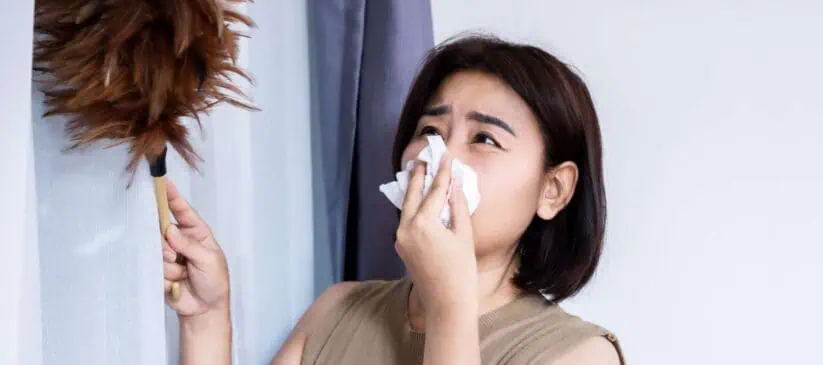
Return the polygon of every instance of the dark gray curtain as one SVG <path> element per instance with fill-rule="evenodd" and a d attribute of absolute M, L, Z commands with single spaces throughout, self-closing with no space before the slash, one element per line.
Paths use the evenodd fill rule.
<path fill-rule="evenodd" d="M 402 276 L 405 271 L 394 250 L 394 235 L 398 216 L 395 209 L 378 191 L 378 185 L 393 178 L 390 159 L 393 139 L 401 107 L 412 80 L 426 53 L 433 45 L 430 0 L 312 0 L 309 12 L 312 39 L 312 72 L 315 105 L 314 142 L 320 157 L 315 177 L 322 202 L 318 209 L 318 244 L 328 244 L 331 249 L 330 265 L 334 280 L 392 279 Z M 317 265 L 329 264 L 329 260 L 324 260 Z"/>

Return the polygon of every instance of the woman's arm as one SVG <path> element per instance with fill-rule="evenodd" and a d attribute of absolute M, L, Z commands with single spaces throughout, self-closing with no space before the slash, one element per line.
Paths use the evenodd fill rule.
<path fill-rule="evenodd" d="M 166 232 L 163 249 L 164 283 L 167 304 L 178 313 L 180 332 L 180 365 L 231 365 L 231 327 L 230 314 L 229 275 L 225 257 L 210 228 L 197 214 L 179 192 L 171 181 L 167 179 L 167 191 L 169 202 L 169 209 L 177 221 L 177 225 L 171 225 Z M 184 263 L 177 260 L 179 254 L 187 259 Z M 171 295 L 173 285 L 178 295 Z"/>
<path fill-rule="evenodd" d="M 346 295 L 359 284 L 355 282 L 345 282 L 336 284 L 328 288 L 309 308 L 300 319 L 292 332 L 280 349 L 278 353 L 271 361 L 271 365 L 301 365 L 303 352 L 308 336 L 318 324 L 326 313 L 328 313 L 335 305 L 339 304 Z"/>
<path fill-rule="evenodd" d="M 169 207 L 178 224 L 170 226 L 166 234 L 163 253 L 164 265 L 164 287 L 167 294 L 167 304 L 178 313 L 180 328 L 180 365 L 231 365 L 231 326 L 229 284 L 229 275 L 225 257 L 210 228 L 184 199 L 171 181 L 167 180 Z M 326 313 L 358 284 L 351 282 L 333 285 L 324 292 L 307 311 L 272 362 L 278 365 L 300 365 L 304 346 L 308 335 Z M 174 298 L 169 294 L 173 285 L 179 285 L 180 296 Z M 176 260 L 178 254 L 187 258 L 186 263 L 182 264 Z"/>
<path fill-rule="evenodd" d="M 226 309 L 207 313 L 197 316 L 179 318 L 180 328 L 180 365 L 186 365 L 226 365 L 231 364 L 231 326 L 230 313 L 226 303 Z"/>
<path fill-rule="evenodd" d="M 454 364 L 481 364 L 479 344 L 478 321 L 477 307 L 476 303 L 467 302 L 463 305 L 455 305 L 449 309 L 426 312 L 426 338 L 424 350 L 424 359 L 423 364 L 427 365 Z"/>
<path fill-rule="evenodd" d="M 423 365 L 481 365 L 478 329 L 477 272 L 471 220 L 465 196 L 462 192 L 461 179 L 451 179 L 452 156 L 445 154 L 427 197 L 423 196 L 425 168 L 421 162 L 416 165 L 411 176 L 398 227 L 396 249 L 407 268 L 421 300 L 425 316 L 426 336 Z M 440 213 L 445 203 L 450 205 L 452 216 L 451 227 L 445 227 L 440 219 Z"/>

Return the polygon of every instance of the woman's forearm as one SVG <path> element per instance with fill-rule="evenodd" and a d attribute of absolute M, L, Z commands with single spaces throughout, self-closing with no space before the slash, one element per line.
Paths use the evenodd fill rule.
<path fill-rule="evenodd" d="M 478 321 L 477 309 L 470 309 L 471 306 L 436 312 L 427 313 L 426 324 L 426 336 L 423 365 L 446 365 L 456 364 L 477 365 L 481 364 L 479 344 Z"/>
<path fill-rule="evenodd" d="M 229 309 L 223 311 L 211 312 L 195 317 L 180 317 L 180 365 L 231 365 L 231 322 Z"/>

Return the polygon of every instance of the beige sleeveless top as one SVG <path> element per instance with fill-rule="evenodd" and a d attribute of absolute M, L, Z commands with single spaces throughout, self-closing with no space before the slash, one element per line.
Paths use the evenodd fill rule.
<path fill-rule="evenodd" d="M 355 288 L 333 309 L 324 318 L 307 340 L 302 357 L 302 365 L 393 365 L 422 364 L 424 350 L 425 334 L 413 331 L 407 321 L 407 304 L 412 285 L 408 278 L 396 281 L 376 281 L 364 282 Z M 623 363 L 623 356 L 616 338 L 613 334 L 602 328 L 571 315 L 539 295 L 524 295 L 498 309 L 483 315 L 479 320 L 479 329 L 482 364 L 487 365 L 549 364 L 584 341 L 595 336 L 603 336 L 615 345 Z"/>

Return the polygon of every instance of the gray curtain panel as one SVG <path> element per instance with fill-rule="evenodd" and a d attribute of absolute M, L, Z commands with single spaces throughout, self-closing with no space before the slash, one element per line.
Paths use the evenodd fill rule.
<path fill-rule="evenodd" d="M 393 179 L 390 157 L 392 144 L 401 107 L 414 76 L 427 52 L 434 46 L 430 0 L 312 0 L 309 9 L 312 43 L 312 72 L 315 106 L 315 143 L 320 145 L 319 175 L 323 204 L 318 221 L 324 223 L 317 228 L 325 230 L 317 236 L 330 245 L 332 272 L 335 280 L 393 279 L 404 275 L 405 271 L 394 250 L 394 236 L 398 216 L 396 210 L 378 190 L 379 184 Z"/>

